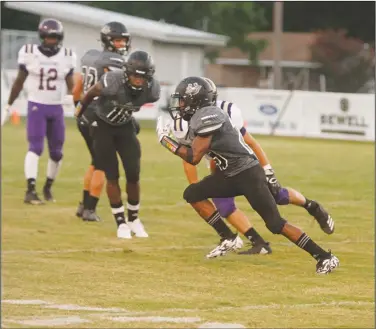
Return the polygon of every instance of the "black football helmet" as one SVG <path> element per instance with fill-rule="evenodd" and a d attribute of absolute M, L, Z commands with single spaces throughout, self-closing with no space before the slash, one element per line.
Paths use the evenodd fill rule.
<path fill-rule="evenodd" d="M 60 50 L 64 36 L 63 26 L 61 22 L 55 19 L 45 19 L 39 24 L 38 31 L 39 37 L 41 41 L 40 47 L 42 51 L 46 53 L 52 55 L 56 54 Z M 45 40 L 47 37 L 52 38 L 56 38 L 56 43 L 50 43 Z"/>
<path fill-rule="evenodd" d="M 100 35 L 101 40 L 103 48 L 109 51 L 118 53 L 123 56 L 127 54 L 130 49 L 131 45 L 131 38 L 130 34 L 124 24 L 114 21 L 115 22 L 110 22 L 104 25 L 101 30 Z M 126 41 L 125 47 L 120 48 L 116 48 L 113 42 L 114 39 L 122 39 L 123 37 Z"/>
<path fill-rule="evenodd" d="M 169 112 L 172 118 L 175 120 L 181 117 L 188 122 L 196 111 L 203 107 L 213 105 L 213 95 L 212 88 L 208 82 L 204 78 L 196 77 L 187 77 L 180 82 L 176 88 L 174 93 L 170 96 L 170 103 Z"/>
<path fill-rule="evenodd" d="M 206 83 L 207 81 L 208 83 L 211 87 L 211 88 L 213 95 L 213 105 L 216 105 L 216 103 L 218 95 L 217 87 L 215 83 L 210 79 L 205 77 L 202 78 L 205 79 Z"/>
<path fill-rule="evenodd" d="M 144 89 L 152 79 L 154 75 L 155 71 L 155 67 L 154 62 L 151 56 L 145 51 L 138 50 L 131 53 L 127 59 L 124 65 L 124 70 L 126 81 L 128 87 L 135 91 L 140 91 Z M 138 78 L 143 78 L 143 84 L 136 84 L 133 80 Z"/>

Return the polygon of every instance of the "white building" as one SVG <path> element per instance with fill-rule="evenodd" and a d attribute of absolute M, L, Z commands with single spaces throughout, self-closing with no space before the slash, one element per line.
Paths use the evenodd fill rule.
<path fill-rule="evenodd" d="M 5 7 L 38 15 L 42 18 L 54 18 L 60 20 L 64 26 L 65 34 L 64 45 L 75 50 L 79 59 L 89 49 L 95 48 L 100 49 L 101 45 L 99 40 L 101 27 L 109 21 L 118 21 L 123 23 L 132 35 L 132 50 L 141 49 L 150 53 L 154 59 L 156 66 L 156 75 L 162 83 L 175 84 L 184 77 L 192 75 L 199 76 L 204 75 L 204 46 L 225 46 L 228 37 L 165 23 L 95 8 L 73 3 L 50 1 L 52 2 L 6 2 Z"/>

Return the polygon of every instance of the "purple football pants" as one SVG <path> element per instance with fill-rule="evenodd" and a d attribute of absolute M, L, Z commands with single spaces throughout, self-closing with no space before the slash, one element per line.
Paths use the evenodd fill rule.
<path fill-rule="evenodd" d="M 212 199 L 221 217 L 226 218 L 232 214 L 236 209 L 235 202 L 235 198 L 231 197 L 229 198 L 214 198 Z M 277 195 L 273 195 L 273 196 L 275 200 L 278 205 L 285 205 L 289 204 L 289 199 L 288 190 L 284 188 L 281 188 L 278 193 Z"/>
<path fill-rule="evenodd" d="M 27 136 L 29 144 L 29 151 L 34 153 L 39 156 L 42 154 L 44 145 L 44 138 L 47 137 L 49 153 L 50 158 L 54 161 L 57 162 L 61 160 L 63 156 L 62 151 L 65 138 L 65 125 L 63 109 L 62 105 L 48 105 L 28 101 L 27 131 Z"/>

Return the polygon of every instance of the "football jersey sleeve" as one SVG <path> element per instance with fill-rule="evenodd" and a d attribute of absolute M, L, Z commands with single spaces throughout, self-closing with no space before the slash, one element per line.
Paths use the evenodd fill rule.
<path fill-rule="evenodd" d="M 103 66 L 107 68 L 110 71 L 121 71 L 124 64 L 124 60 L 122 56 L 118 54 L 114 53 L 105 53 L 104 55 L 103 62 L 104 60 Z"/>
<path fill-rule="evenodd" d="M 23 45 L 19 51 L 18 54 L 18 64 L 21 65 L 26 65 L 27 60 L 26 51 L 26 45 Z"/>
<path fill-rule="evenodd" d="M 100 80 L 100 83 L 102 87 L 101 96 L 106 96 L 115 95 L 120 86 L 122 82 L 123 77 L 123 73 L 122 72 L 114 71 L 109 71 L 102 76 Z"/>
<path fill-rule="evenodd" d="M 196 112 L 191 119 L 190 126 L 193 131 L 195 135 L 202 136 L 211 135 L 222 127 L 226 119 L 225 114 L 222 110 L 214 106 L 208 106 L 210 107 L 205 107 L 197 111 Z"/>
<path fill-rule="evenodd" d="M 152 103 L 155 102 L 157 102 L 160 98 L 161 89 L 159 81 L 155 79 L 153 79 L 149 90 L 150 94 L 149 95 L 148 101 Z"/>
<path fill-rule="evenodd" d="M 241 130 L 243 128 L 244 124 L 244 120 L 242 114 L 241 109 L 236 106 L 236 104 L 232 103 L 231 112 L 230 110 L 229 116 L 237 129 Z"/>

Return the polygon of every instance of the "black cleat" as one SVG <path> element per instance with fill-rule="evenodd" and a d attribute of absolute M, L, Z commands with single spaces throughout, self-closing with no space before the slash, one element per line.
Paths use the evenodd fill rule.
<path fill-rule="evenodd" d="M 50 188 L 44 187 L 43 190 L 43 194 L 45 201 L 50 202 L 56 202 L 56 201 L 53 196 Z"/>
<path fill-rule="evenodd" d="M 312 215 L 319 224 L 321 228 L 325 233 L 330 235 L 334 233 L 334 221 L 332 218 L 319 203 L 315 201 L 311 201 L 311 202 L 308 206 L 307 211 L 308 211 L 310 215 Z"/>
<path fill-rule="evenodd" d="M 96 214 L 94 210 L 90 210 L 84 209 L 86 210 L 83 210 L 82 218 L 84 221 L 97 222 L 101 221 L 100 217 Z"/>
<path fill-rule="evenodd" d="M 30 190 L 32 191 L 26 191 L 25 197 L 24 199 L 24 203 L 34 205 L 43 205 L 44 203 L 39 197 L 37 194 L 38 193 L 34 190 Z"/>
<path fill-rule="evenodd" d="M 238 253 L 238 254 L 245 255 L 264 254 L 271 254 L 272 252 L 272 250 L 268 242 L 265 243 L 257 244 L 253 246 L 249 249 L 245 251 L 239 252 Z"/>
<path fill-rule="evenodd" d="M 329 256 L 326 258 L 319 260 L 317 264 L 316 265 L 316 273 L 321 274 L 327 274 L 332 272 L 335 268 L 339 267 L 340 264 L 339 259 L 330 252 L 329 251 Z"/>
<path fill-rule="evenodd" d="M 84 206 L 82 202 L 80 202 L 76 211 L 76 216 L 80 218 L 82 218 L 82 217 L 84 210 Z"/>

